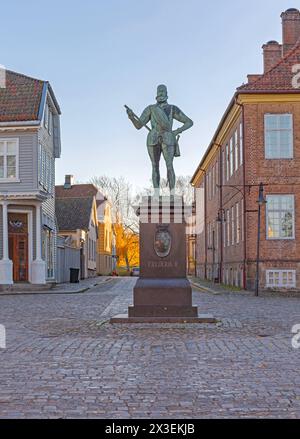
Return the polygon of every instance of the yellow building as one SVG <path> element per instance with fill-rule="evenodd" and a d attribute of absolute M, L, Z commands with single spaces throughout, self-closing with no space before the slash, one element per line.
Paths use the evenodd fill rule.
<path fill-rule="evenodd" d="M 98 232 L 97 255 L 97 270 L 98 274 L 107 275 L 111 273 L 115 268 L 115 243 L 113 227 L 112 222 L 112 213 L 111 211 L 112 207 L 109 201 L 99 192 L 96 197 L 98 219 Z"/>

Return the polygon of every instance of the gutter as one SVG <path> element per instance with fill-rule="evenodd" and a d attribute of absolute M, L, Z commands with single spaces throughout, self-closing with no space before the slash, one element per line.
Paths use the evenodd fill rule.
<path fill-rule="evenodd" d="M 32 126 L 39 126 L 40 124 L 40 120 L 33 120 L 29 121 L 16 121 L 4 122 L 0 122 L 0 127 L 20 127 L 27 126 L 25 127 Z"/>
<path fill-rule="evenodd" d="M 200 163 L 192 177 L 190 181 L 190 182 L 193 186 L 193 182 L 196 177 L 198 173 L 201 169 L 204 162 L 211 149 L 216 142 L 216 139 L 219 133 L 220 129 L 221 129 L 228 114 L 233 106 L 236 102 L 236 99 L 237 95 L 241 92 L 235 92 L 235 93 L 230 102 L 223 115 L 215 133 L 208 147 L 205 152 L 203 157 Z"/>

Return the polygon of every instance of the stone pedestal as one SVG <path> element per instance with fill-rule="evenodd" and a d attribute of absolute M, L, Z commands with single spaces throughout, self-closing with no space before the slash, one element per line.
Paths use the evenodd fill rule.
<path fill-rule="evenodd" d="M 192 290 L 186 275 L 186 226 L 182 198 L 158 197 L 160 198 L 144 197 L 139 209 L 140 223 L 140 277 L 135 284 L 133 295 L 133 306 L 128 308 L 128 315 L 118 315 L 111 319 L 112 323 L 125 323 L 190 322 L 216 322 L 212 315 L 198 315 L 197 307 L 192 306 Z"/>

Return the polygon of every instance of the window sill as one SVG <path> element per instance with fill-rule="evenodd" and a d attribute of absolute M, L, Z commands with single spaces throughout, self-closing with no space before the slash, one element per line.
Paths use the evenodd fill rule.
<path fill-rule="evenodd" d="M 265 157 L 265 160 L 292 160 L 295 158 L 293 157 Z"/>
<path fill-rule="evenodd" d="M 21 181 L 20 179 L 16 178 L 0 178 L 0 183 L 20 183 Z"/>
<path fill-rule="evenodd" d="M 296 239 L 295 237 L 290 237 L 286 238 L 267 238 L 266 241 L 292 241 Z"/>

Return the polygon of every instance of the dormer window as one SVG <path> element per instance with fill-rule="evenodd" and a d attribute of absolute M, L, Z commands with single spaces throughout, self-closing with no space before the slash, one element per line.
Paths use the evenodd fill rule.
<path fill-rule="evenodd" d="M 18 172 L 19 150 L 19 144 L 18 139 L 0 139 L 0 180 L 11 181 L 16 181 L 18 178 Z"/>

